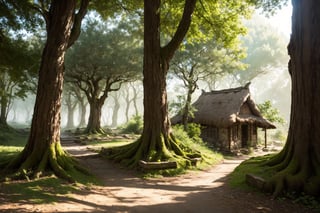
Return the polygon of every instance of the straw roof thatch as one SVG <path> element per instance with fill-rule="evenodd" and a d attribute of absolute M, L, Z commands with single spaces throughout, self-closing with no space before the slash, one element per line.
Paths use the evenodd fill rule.
<path fill-rule="evenodd" d="M 193 105 L 196 110 L 194 114 L 194 118 L 189 118 L 189 122 L 198 123 L 204 125 L 220 127 L 227 127 L 231 126 L 236 123 L 247 123 L 254 124 L 262 128 L 276 128 L 272 123 L 262 117 L 262 116 L 256 105 L 252 99 L 250 95 L 249 84 L 245 85 L 247 86 L 235 88 L 216 91 L 207 92 L 203 92 L 196 102 Z M 241 106 L 245 105 L 246 103 L 249 108 L 251 113 L 240 113 Z M 177 115 L 172 118 L 172 124 L 181 123 L 181 115 Z"/>

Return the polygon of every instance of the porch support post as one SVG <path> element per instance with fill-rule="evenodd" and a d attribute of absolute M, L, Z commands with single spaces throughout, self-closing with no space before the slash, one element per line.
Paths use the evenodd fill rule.
<path fill-rule="evenodd" d="M 231 150 L 231 129 L 229 126 L 228 131 L 228 141 L 229 145 L 228 143 L 229 148 L 228 146 L 230 152 Z"/>
<path fill-rule="evenodd" d="M 267 130 L 268 129 L 264 128 L 265 136 L 265 148 L 267 148 Z"/>

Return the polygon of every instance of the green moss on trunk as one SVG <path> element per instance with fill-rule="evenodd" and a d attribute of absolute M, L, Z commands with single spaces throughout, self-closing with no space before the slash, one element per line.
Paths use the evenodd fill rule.
<path fill-rule="evenodd" d="M 126 165 L 131 168 L 137 168 L 140 160 L 148 162 L 173 161 L 176 161 L 178 165 L 178 168 L 187 168 L 192 166 L 192 159 L 188 156 L 194 156 L 201 157 L 201 153 L 184 146 L 172 136 L 168 137 L 166 140 L 164 136 L 160 136 L 156 141 L 147 143 L 142 141 L 142 138 L 139 138 L 138 140 L 131 144 L 106 150 L 102 150 L 101 154 L 107 158 Z"/>
<path fill-rule="evenodd" d="M 49 146 L 43 154 L 36 152 L 32 152 L 32 154 L 25 158 L 23 158 L 25 150 L 21 153 L 7 165 L 4 171 L 7 175 L 7 179 L 36 179 L 49 173 L 52 173 L 58 177 L 66 180 L 69 182 L 75 182 L 74 178 L 72 178 L 70 174 L 73 170 L 77 170 L 84 173 L 88 174 L 88 172 L 82 167 L 70 156 L 63 150 L 59 142 L 55 142 Z"/>

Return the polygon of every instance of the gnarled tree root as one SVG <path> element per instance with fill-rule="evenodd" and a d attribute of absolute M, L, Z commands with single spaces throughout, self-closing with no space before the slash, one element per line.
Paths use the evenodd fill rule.
<path fill-rule="evenodd" d="M 197 157 L 198 158 L 202 157 L 200 153 L 185 146 L 179 141 L 174 138 L 171 134 L 167 139 L 162 136 L 148 143 L 144 143 L 141 137 L 136 141 L 130 144 L 123 146 L 110 149 L 103 149 L 100 154 L 108 158 L 120 163 L 124 164 L 130 168 L 138 168 L 140 159 L 147 162 L 151 162 L 172 161 L 177 162 L 178 168 L 182 167 L 186 168 L 194 165 L 193 158 Z"/>
<path fill-rule="evenodd" d="M 291 152 L 285 148 L 284 150 L 274 157 L 265 163 L 261 165 L 274 172 L 275 174 L 269 179 L 266 182 L 263 186 L 263 190 L 266 192 L 272 193 L 274 198 L 287 192 L 303 193 L 315 196 L 320 196 L 320 165 L 317 161 L 317 159 L 309 156 L 299 160 L 293 156 Z"/>
<path fill-rule="evenodd" d="M 4 170 L 5 174 L 8 174 L 5 179 L 27 179 L 27 180 L 40 178 L 49 172 L 51 172 L 58 177 L 66 180 L 71 183 L 75 182 L 74 178 L 69 174 L 72 170 L 76 170 L 86 174 L 90 174 L 87 170 L 79 165 L 77 161 L 66 153 L 62 148 L 59 142 L 57 142 L 50 145 L 43 154 L 37 153 L 37 151 L 33 151 L 29 156 L 25 157 L 25 150 L 21 152 L 18 156 L 9 163 Z"/>

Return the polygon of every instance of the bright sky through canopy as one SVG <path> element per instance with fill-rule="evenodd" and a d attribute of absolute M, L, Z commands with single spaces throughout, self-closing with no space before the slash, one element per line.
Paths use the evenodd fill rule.
<path fill-rule="evenodd" d="M 270 22 L 270 24 L 279 29 L 279 31 L 283 33 L 289 38 L 291 33 L 291 20 L 292 10 L 292 6 L 289 2 L 288 5 L 283 8 L 277 12 L 274 16 L 272 16 L 268 19 Z"/>

